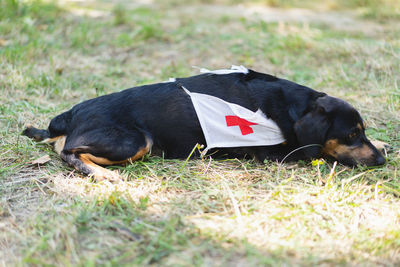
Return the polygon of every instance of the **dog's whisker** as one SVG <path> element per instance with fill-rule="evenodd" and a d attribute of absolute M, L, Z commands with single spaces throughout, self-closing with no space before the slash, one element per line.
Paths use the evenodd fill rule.
<path fill-rule="evenodd" d="M 305 148 L 316 146 L 323 147 L 322 145 L 318 144 L 308 144 L 310 145 L 305 145 L 300 147 L 293 150 L 289 153 L 281 160 L 279 164 L 282 164 L 289 156 L 298 151 Z"/>

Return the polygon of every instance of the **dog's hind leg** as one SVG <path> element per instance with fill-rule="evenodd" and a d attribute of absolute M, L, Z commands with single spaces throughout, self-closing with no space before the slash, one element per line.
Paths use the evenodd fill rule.
<path fill-rule="evenodd" d="M 75 168 L 82 173 L 93 176 L 95 180 L 109 179 L 113 180 L 117 179 L 117 174 L 100 166 L 108 165 L 123 164 L 140 159 L 150 150 L 152 143 L 151 138 L 140 131 L 136 129 L 132 130 L 120 129 L 114 127 L 91 130 L 82 134 L 72 134 L 67 139 L 63 150 L 60 155 L 67 163 Z"/>
<path fill-rule="evenodd" d="M 106 179 L 112 181 L 116 181 L 120 179 L 118 173 L 112 171 L 98 165 L 83 155 L 79 154 L 69 153 L 65 153 L 63 150 L 60 155 L 63 160 L 67 162 L 67 164 L 73 167 L 80 172 L 84 174 L 92 177 L 96 181 L 100 181 Z"/>

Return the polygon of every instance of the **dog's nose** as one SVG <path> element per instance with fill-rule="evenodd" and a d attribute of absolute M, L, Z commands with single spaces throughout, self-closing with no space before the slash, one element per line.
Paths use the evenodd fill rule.
<path fill-rule="evenodd" d="M 376 164 L 378 165 L 382 165 L 386 162 L 385 158 L 381 155 L 378 155 L 376 159 Z"/>

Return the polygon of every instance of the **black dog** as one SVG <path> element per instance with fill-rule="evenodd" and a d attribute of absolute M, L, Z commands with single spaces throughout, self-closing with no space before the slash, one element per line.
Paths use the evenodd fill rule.
<path fill-rule="evenodd" d="M 81 172 L 97 179 L 116 177 L 114 173 L 100 166 L 127 163 L 141 158 L 152 149 L 152 153 L 157 152 L 168 158 L 186 158 L 197 143 L 206 145 L 206 140 L 190 96 L 183 90 L 209 95 L 253 111 L 261 110 L 266 117 L 274 121 L 279 128 L 285 140 L 279 144 L 264 146 L 252 146 L 211 149 L 215 156 L 234 157 L 254 157 L 259 160 L 296 160 L 322 156 L 334 158 L 341 163 L 348 165 L 364 164 L 368 166 L 385 164 L 385 159 L 377 149 L 365 136 L 364 125 L 359 113 L 350 105 L 344 101 L 284 79 L 246 69 L 245 73 L 234 73 L 222 74 L 208 73 L 168 82 L 137 87 L 85 101 L 52 119 L 47 131 L 29 127 L 24 130 L 23 134 L 36 140 L 54 144 L 55 149 L 62 159 Z"/>

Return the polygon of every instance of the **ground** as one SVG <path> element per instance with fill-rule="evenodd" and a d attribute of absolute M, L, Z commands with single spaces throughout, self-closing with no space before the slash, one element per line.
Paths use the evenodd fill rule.
<path fill-rule="evenodd" d="M 400 265 L 400 140 L 399 136 L 400 102 L 400 13 L 398 0 L 303 1 L 301 7 L 296 0 L 275 1 L 214 1 L 210 0 L 168 1 L 74 1 L 66 0 L 55 2 L 0 0 L 0 266 L 64 266 L 131 265 L 196 266 L 334 265 L 391 266 Z M 290 163 L 268 162 L 262 164 L 249 160 L 217 160 L 210 158 L 194 160 L 168 160 L 150 155 L 125 167 L 111 167 L 125 177 L 120 183 L 102 182 L 96 183 L 65 165 L 48 145 L 37 144 L 20 135 L 26 123 L 45 128 L 51 118 L 81 101 L 133 86 L 197 74 L 196 66 L 212 69 L 229 68 L 231 64 L 243 65 L 258 71 L 273 74 L 347 100 L 359 110 L 368 125 L 367 134 L 370 138 L 390 143 L 386 166 L 370 168 L 361 166 L 350 168 L 321 160 L 313 160 Z"/>

